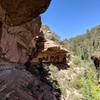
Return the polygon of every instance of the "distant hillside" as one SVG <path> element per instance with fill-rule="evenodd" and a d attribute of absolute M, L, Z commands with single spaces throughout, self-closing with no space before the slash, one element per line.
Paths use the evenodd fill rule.
<path fill-rule="evenodd" d="M 62 43 L 63 45 L 74 53 L 74 55 L 78 55 L 79 56 L 83 59 L 88 59 L 91 54 L 95 51 L 100 50 L 100 24 L 99 26 L 95 26 L 97 27 L 90 29 L 92 30 L 87 30 L 87 32 L 83 35 L 78 36 L 74 38 L 69 39 L 71 40 L 67 40 L 65 39 Z"/>
<path fill-rule="evenodd" d="M 81 60 L 84 59 L 88 59 L 89 57 L 94 51 L 99 50 L 100 50 L 100 26 L 98 26 L 95 28 L 91 29 L 91 30 L 86 32 L 86 34 L 79 36 L 76 37 L 69 40 L 67 40 L 61 41 L 59 37 L 53 32 L 50 29 L 47 25 L 42 25 L 41 30 L 42 31 L 43 31 L 45 39 L 48 40 L 52 40 L 52 41 L 57 43 L 57 45 L 62 45 L 68 49 L 70 49 L 68 50 L 74 53 L 70 55 L 70 61 L 69 59 L 67 70 L 65 69 L 59 69 L 58 66 L 52 64 L 46 65 L 45 69 L 48 65 L 48 71 L 49 75 L 44 78 L 46 78 L 50 80 L 48 81 L 52 82 L 52 87 L 53 85 L 54 89 L 59 90 L 61 94 L 60 93 L 61 98 L 58 100 L 99 100 L 100 97 L 99 92 L 100 94 L 100 89 L 98 84 L 97 76 L 97 72 L 92 61 L 88 60 Z M 60 67 L 62 66 L 60 63 Z M 50 54 L 51 53 L 47 54 L 50 55 Z M 43 73 L 44 75 L 46 74 L 44 73 Z M 42 74 L 41 76 L 43 76 Z M 60 57 L 61 59 L 61 56 Z"/>

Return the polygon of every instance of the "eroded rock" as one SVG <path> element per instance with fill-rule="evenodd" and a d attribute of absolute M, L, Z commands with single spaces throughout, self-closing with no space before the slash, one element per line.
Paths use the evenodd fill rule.
<path fill-rule="evenodd" d="M 45 11 L 48 7 L 51 0 L 5 0 L 0 0 L 0 100 L 46 100 L 58 100 L 54 94 L 53 89 L 52 87 L 45 82 L 41 80 L 40 74 L 39 76 L 37 76 L 33 73 L 32 75 L 29 71 L 27 71 L 25 66 L 23 66 L 28 60 L 30 55 L 33 54 L 32 56 L 33 58 L 34 54 L 32 53 L 35 49 L 35 55 L 39 52 L 42 50 L 40 46 L 38 44 L 39 41 L 40 45 L 43 40 L 44 42 L 44 36 L 42 32 L 40 32 L 41 22 L 41 18 L 39 15 Z"/>
<path fill-rule="evenodd" d="M 5 14 L 6 22 L 7 24 L 15 26 L 18 25 L 25 23 L 31 20 L 39 15 L 45 11 L 47 10 L 45 9 L 47 9 L 49 5 L 51 0 L 16 0 L 18 1 L 14 0 L 0 0 L 0 4 L 4 10 L 6 15 Z"/>
<path fill-rule="evenodd" d="M 69 68 L 68 64 L 70 60 L 70 54 L 69 50 L 68 50 L 61 45 L 59 37 L 54 33 L 53 33 L 47 25 L 42 25 L 41 30 L 43 32 L 45 40 L 43 43 L 43 50 L 42 48 L 41 52 L 38 53 L 37 57 L 34 57 L 32 61 L 34 62 L 32 63 L 37 63 L 41 62 L 50 64 L 54 64 L 54 65 L 56 64 L 59 69 L 66 69 L 68 66 Z M 39 45 L 41 45 L 40 42 Z"/>
<path fill-rule="evenodd" d="M 34 75 L 32 75 L 24 69 L 24 66 L 17 64 L 9 64 L 5 65 L 0 65 L 0 100 L 10 100 L 8 99 L 13 100 L 57 100 L 56 96 L 54 95 L 52 90 L 50 86 L 43 82 L 37 77 Z"/>
<path fill-rule="evenodd" d="M 18 1 L 12 0 L 7 0 L 9 1 L 4 0 L 0 0 L 0 34 L 0 63 L 18 63 L 25 64 L 25 63 L 28 59 L 29 55 L 31 55 L 33 48 L 36 48 L 36 39 L 35 41 L 36 36 L 40 36 L 44 37 L 44 36 L 41 31 L 40 33 L 41 21 L 41 17 L 39 15 L 45 11 L 48 7 L 50 3 L 51 0 L 37 0 L 39 1 L 33 0 L 28 0 L 30 1 L 24 0 L 16 0 Z M 38 53 L 36 49 L 35 53 Z"/>
<path fill-rule="evenodd" d="M 0 45 L 1 49 L 1 57 L 6 59 L 6 61 L 15 63 L 20 63 L 24 64 L 27 61 L 28 57 L 31 53 L 33 48 L 37 47 L 36 46 L 35 43 L 36 45 L 35 37 L 41 35 L 40 30 L 41 24 L 41 20 L 40 16 L 36 18 L 31 21 L 26 23 L 19 26 L 10 26 L 4 23 L 3 24 L 2 26 L 1 41 Z"/>

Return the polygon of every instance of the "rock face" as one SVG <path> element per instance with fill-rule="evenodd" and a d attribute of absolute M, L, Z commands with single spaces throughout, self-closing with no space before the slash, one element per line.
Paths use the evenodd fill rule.
<path fill-rule="evenodd" d="M 60 41 L 61 43 L 60 38 L 60 37 L 50 30 L 50 28 L 46 25 L 42 25 L 41 27 L 41 31 L 43 31 L 44 36 L 46 39 L 54 41 L 56 44 L 60 45 Z"/>
<path fill-rule="evenodd" d="M 7 25 L 4 23 L 3 22 L 2 29 L 2 34 L 0 46 L 1 48 L 1 58 L 6 59 L 5 62 L 9 62 L 7 63 L 11 62 L 11 63 L 13 62 L 14 63 L 18 62 L 16 63 L 20 63 L 24 64 L 27 61 L 28 57 L 31 53 L 33 48 L 37 47 L 36 46 L 35 43 L 36 43 L 34 39 L 35 37 L 41 35 L 41 32 L 40 34 L 39 30 L 41 26 L 41 19 L 42 18 L 38 17 L 36 18 L 31 21 L 26 23 L 19 26 L 13 26 L 15 27 L 11 26 L 13 27 Z"/>
<path fill-rule="evenodd" d="M 16 26 L 17 25 L 27 22 L 31 20 L 39 15 L 45 11 L 46 11 L 46 10 L 48 7 L 51 0 L 16 0 L 18 1 L 14 0 L 0 0 L 0 4 L 4 10 L 6 15 L 6 20 L 7 24 Z"/>
<path fill-rule="evenodd" d="M 0 0 L 0 100 L 58 100 L 54 94 L 53 90 L 52 92 L 52 87 L 50 86 L 46 83 L 42 81 L 40 77 L 35 75 L 34 73 L 33 75 L 28 71 L 26 70 L 24 65 L 28 60 L 30 56 L 31 54 L 33 58 L 36 54 L 42 50 L 41 45 L 39 45 L 37 44 L 42 42 L 40 41 L 44 41 L 44 36 L 42 32 L 40 32 L 41 23 L 41 19 L 40 14 L 44 12 L 48 7 L 51 0 Z"/>
<path fill-rule="evenodd" d="M 19 63 L 23 64 L 28 60 L 28 56 L 31 55 L 33 48 L 36 48 L 36 42 L 35 40 L 36 36 L 40 37 L 44 37 L 42 33 L 41 31 L 40 33 L 41 21 L 41 17 L 39 15 L 45 11 L 48 7 L 50 3 L 51 0 L 37 0 L 39 1 L 33 0 L 16 0 L 18 1 L 12 0 L 7 0 L 9 1 L 4 0 L 0 0 L 0 34 L 0 63 Z M 36 49 L 35 52 L 39 53 L 38 52 Z"/>
<path fill-rule="evenodd" d="M 40 58 L 41 59 L 42 59 L 43 62 L 51 63 L 55 63 L 55 64 L 59 63 L 66 64 L 69 62 L 69 58 L 70 54 L 68 50 L 64 48 L 60 45 L 57 45 L 54 41 L 48 40 L 47 39 L 45 43 L 44 41 L 44 50 L 43 48 L 42 52 L 39 53 L 37 57 L 33 59 L 33 62 L 38 62 Z"/>
<path fill-rule="evenodd" d="M 68 66 L 68 65 L 70 58 L 70 52 L 66 49 L 60 44 L 60 40 L 58 36 L 53 32 L 52 32 L 48 26 L 46 25 L 42 25 L 41 30 L 43 32 L 45 40 L 43 43 L 43 47 L 42 51 L 38 53 L 37 57 L 34 57 L 33 61 L 32 59 L 33 63 L 39 63 L 40 59 L 43 63 L 54 64 L 54 65 L 56 64 L 59 69 L 64 69 L 70 66 Z"/>
<path fill-rule="evenodd" d="M 24 66 L 16 64 L 9 64 L 7 65 L 0 65 L 0 100 L 57 100 L 55 96 L 54 96 L 50 86 L 40 80 L 39 79 L 39 78 L 33 75 L 32 75 L 24 69 Z"/>

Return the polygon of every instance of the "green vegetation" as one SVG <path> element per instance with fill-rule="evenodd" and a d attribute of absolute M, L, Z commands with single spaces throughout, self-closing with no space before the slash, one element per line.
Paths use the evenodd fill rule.
<path fill-rule="evenodd" d="M 84 99 L 82 100 L 99 100 L 100 98 L 100 88 L 97 82 L 97 77 L 96 70 L 93 64 L 90 62 L 86 60 L 83 61 L 81 60 L 77 57 L 76 56 L 74 60 L 73 58 L 73 62 L 75 65 L 80 67 L 80 66 L 85 68 L 85 70 L 84 75 L 79 76 L 78 74 L 78 76 L 74 82 L 73 87 L 80 91 L 81 91 L 81 92 L 83 95 Z"/>
<path fill-rule="evenodd" d="M 80 83 L 82 87 L 81 88 L 85 98 L 85 100 L 99 100 L 100 98 L 100 89 L 97 84 L 95 80 L 94 81 L 94 77 L 95 73 L 94 75 L 93 70 L 89 70 L 85 77 L 81 78 Z"/>
<path fill-rule="evenodd" d="M 78 36 L 69 40 L 64 40 L 63 42 L 64 46 L 73 52 L 73 54 L 78 56 L 81 57 L 82 60 L 86 59 L 86 60 L 90 58 L 90 56 L 94 51 L 99 50 L 100 50 L 100 25 L 96 27 L 91 29 L 90 32 L 88 29 L 87 31 L 84 35 Z"/>
<path fill-rule="evenodd" d="M 85 67 L 86 71 L 84 76 L 79 76 L 77 80 L 75 80 L 74 85 L 77 89 L 81 90 L 82 93 L 84 97 L 84 100 L 100 100 L 100 87 L 98 87 L 97 78 L 97 73 L 95 68 L 93 64 L 91 64 L 90 59 L 91 55 L 96 51 L 100 51 L 100 25 L 96 27 L 91 29 L 92 30 L 87 30 L 86 34 L 79 36 L 76 37 L 69 40 L 65 40 L 63 41 L 63 45 L 71 51 L 72 51 L 75 56 L 77 56 L 72 62 L 76 65 L 81 67 Z M 80 59 L 81 57 L 81 61 Z"/>
<path fill-rule="evenodd" d="M 82 60 L 77 56 L 73 56 L 71 57 L 71 61 L 70 68 L 67 70 L 61 70 L 59 71 L 57 67 L 53 65 L 51 65 L 49 66 L 50 72 L 49 70 L 50 76 L 49 78 L 54 81 L 55 79 L 57 82 L 57 84 L 54 84 L 55 89 L 56 88 L 60 88 L 65 100 L 100 100 L 100 89 L 97 83 L 97 79 L 96 70 L 92 62 L 90 62 L 86 60 Z"/>
<path fill-rule="evenodd" d="M 71 59 L 69 64 L 70 66 L 71 67 L 67 69 L 69 70 L 58 70 L 57 66 L 52 65 L 52 64 L 49 66 L 48 77 L 45 78 L 50 81 L 53 85 L 52 86 L 56 89 L 60 89 L 63 96 L 62 98 L 65 100 L 100 100 L 100 88 L 98 84 L 97 77 L 97 73 L 93 63 L 91 62 L 90 58 L 92 53 L 93 53 L 98 50 L 100 50 L 100 26 L 97 26 L 97 27 L 90 29 L 92 30 L 87 30 L 86 34 L 79 36 L 76 37 L 69 40 L 64 40 L 61 44 L 72 52 L 72 54 Z M 59 41 L 59 37 L 57 37 L 54 33 L 54 38 L 51 39 L 54 41 Z"/>

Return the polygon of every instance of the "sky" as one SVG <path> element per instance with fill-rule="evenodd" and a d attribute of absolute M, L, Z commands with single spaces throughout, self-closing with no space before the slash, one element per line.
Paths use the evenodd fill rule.
<path fill-rule="evenodd" d="M 87 29 L 91 29 L 92 27 L 96 27 L 94 26 L 100 25 L 100 0 L 52 0 L 52 1 L 48 9 L 45 13 L 42 14 L 42 22 L 43 24 L 47 24 L 53 32 L 54 32 L 61 37 L 62 40 L 67 38 L 68 39 L 85 33 Z"/>

